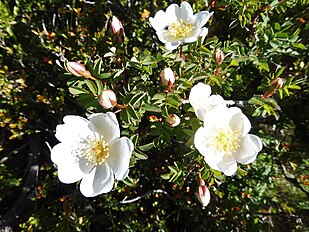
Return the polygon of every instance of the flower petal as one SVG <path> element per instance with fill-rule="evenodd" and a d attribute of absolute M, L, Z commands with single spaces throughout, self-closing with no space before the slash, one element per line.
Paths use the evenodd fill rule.
<path fill-rule="evenodd" d="M 109 166 L 113 171 L 117 180 L 122 180 L 125 178 L 128 173 L 129 164 L 130 160 L 134 147 L 134 146 L 131 140 L 126 137 L 122 137 L 117 141 L 115 142 L 110 145 L 110 155 L 107 160 L 106 162 L 107 162 Z"/>
<path fill-rule="evenodd" d="M 70 184 L 78 181 L 82 179 L 85 175 L 80 169 L 78 164 L 74 162 L 68 162 L 63 165 L 62 164 L 58 166 L 58 177 L 61 182 L 66 184 Z"/>
<path fill-rule="evenodd" d="M 241 137 L 247 135 L 251 128 L 251 124 L 248 118 L 243 114 L 239 108 L 235 107 L 230 107 L 229 110 L 230 116 L 231 118 L 229 123 L 232 130 L 236 130 L 240 132 L 241 136 Z"/>
<path fill-rule="evenodd" d="M 105 162 L 101 165 L 96 167 L 87 175 L 82 179 L 80 186 L 80 190 L 82 194 L 86 197 L 93 197 L 103 193 L 106 193 L 111 191 L 113 187 L 114 181 L 114 177 L 112 171 Z"/>
<path fill-rule="evenodd" d="M 194 139 L 194 144 L 196 148 L 200 153 L 200 154 L 204 156 L 205 161 L 211 168 L 216 170 L 220 170 L 218 166 L 216 165 L 221 161 L 221 157 L 223 157 L 219 155 L 214 153 L 211 149 L 205 146 L 206 143 L 205 142 L 208 136 L 207 129 L 206 131 L 204 127 L 201 127 L 196 131 Z"/>
<path fill-rule="evenodd" d="M 162 31 L 168 24 L 168 22 L 166 20 L 166 13 L 163 11 L 161 10 L 157 12 L 153 18 L 151 17 L 150 16 L 149 21 L 152 27 L 157 31 Z"/>
<path fill-rule="evenodd" d="M 61 142 L 67 142 L 71 143 L 76 141 L 78 137 L 85 137 L 94 133 L 93 130 L 93 126 L 91 122 L 86 119 L 79 116 L 73 115 L 68 115 L 63 118 L 64 124 L 61 124 L 56 127 L 56 133 L 55 135 L 57 139 Z"/>
<path fill-rule="evenodd" d="M 189 97 L 190 104 L 194 107 L 192 108 L 198 107 L 200 104 L 200 102 L 204 102 L 208 100 L 208 99 L 211 94 L 211 88 L 210 86 L 205 84 L 201 82 L 199 82 L 199 83 L 192 87 Z"/>
<path fill-rule="evenodd" d="M 218 166 L 223 173 L 228 176 L 231 176 L 235 174 L 237 170 L 237 164 L 233 156 L 231 155 L 227 155 L 229 156 L 224 156 L 221 162 L 217 164 L 219 165 Z"/>
<path fill-rule="evenodd" d="M 183 1 L 180 6 L 176 11 L 176 15 L 178 19 L 182 19 L 184 22 L 188 22 L 186 21 L 189 20 L 193 17 L 193 10 L 191 6 L 188 2 L 184 1 Z"/>
<path fill-rule="evenodd" d="M 213 12 L 209 13 L 208 11 L 201 11 L 203 12 L 196 13 L 193 17 L 193 22 L 196 29 L 198 28 L 202 28 L 207 22 L 209 19 L 213 14 Z"/>
<path fill-rule="evenodd" d="M 243 164 L 247 164 L 251 163 L 255 160 L 258 153 L 259 152 L 261 151 L 263 146 L 262 143 L 261 139 L 257 136 L 249 134 L 244 137 L 243 137 L 239 148 L 233 155 L 236 161 Z"/>
<path fill-rule="evenodd" d="M 93 123 L 95 127 L 97 132 L 101 135 L 103 135 L 105 141 L 109 143 L 115 139 L 120 137 L 120 131 L 118 122 L 115 114 L 110 112 L 109 112 L 105 114 L 103 113 L 99 113 L 93 114 L 89 116 L 89 120 Z"/>
<path fill-rule="evenodd" d="M 60 143 L 56 145 L 51 149 L 51 158 L 52 162 L 58 165 L 62 163 L 66 162 L 67 156 L 71 154 L 71 150 L 69 146 L 68 146 L 63 143 Z"/>
<path fill-rule="evenodd" d="M 177 48 L 181 43 L 178 41 L 176 42 L 166 42 L 165 45 L 166 50 L 171 51 Z"/>

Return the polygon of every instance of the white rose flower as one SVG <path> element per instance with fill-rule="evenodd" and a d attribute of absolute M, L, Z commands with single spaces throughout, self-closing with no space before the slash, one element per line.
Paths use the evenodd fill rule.
<path fill-rule="evenodd" d="M 112 190 L 114 182 L 114 175 L 117 180 L 123 180 L 127 176 L 129 169 L 129 163 L 134 146 L 131 140 L 126 137 L 120 137 L 120 131 L 117 119 L 114 113 L 109 112 L 107 113 L 98 113 L 90 115 L 88 120 L 78 116 L 72 115 L 65 116 L 63 120 L 64 124 L 58 125 L 56 129 L 56 138 L 61 142 L 52 148 L 51 155 L 51 160 L 58 166 L 58 177 L 61 182 L 68 184 L 81 180 L 80 186 L 80 190 L 83 195 L 87 197 L 93 197 L 103 193 L 106 193 Z"/>
<path fill-rule="evenodd" d="M 193 15 L 193 11 L 191 6 L 188 2 L 184 1 L 180 4 L 180 8 L 177 4 L 172 4 L 167 8 L 165 12 L 161 10 L 157 12 L 153 18 L 151 17 L 149 18 L 151 26 L 156 30 L 156 33 L 160 41 L 164 43 L 167 50 L 173 50 L 177 48 L 181 43 L 189 43 L 193 42 L 197 40 L 199 36 L 204 36 L 208 33 L 208 29 L 204 26 L 212 15 L 214 12 L 210 13 L 207 11 L 203 11 Z"/>
<path fill-rule="evenodd" d="M 205 114 L 209 112 L 215 107 L 220 105 L 225 106 L 226 102 L 221 95 L 211 95 L 211 88 L 210 86 L 200 82 L 196 85 L 192 87 L 189 97 L 189 101 L 192 106 L 194 109 L 196 115 L 199 119 L 203 121 L 204 119 Z"/>
<path fill-rule="evenodd" d="M 217 106 L 210 112 L 205 115 L 204 122 L 204 126 L 199 128 L 195 134 L 194 143 L 198 151 L 203 155 L 206 162 L 212 169 L 222 171 L 226 176 L 231 176 L 237 172 L 237 163 L 247 164 L 251 163 L 255 160 L 258 153 L 262 148 L 262 142 L 260 138 L 254 135 L 247 133 L 251 130 L 251 125 L 248 119 L 239 108 L 235 107 L 228 108 L 224 106 Z"/>

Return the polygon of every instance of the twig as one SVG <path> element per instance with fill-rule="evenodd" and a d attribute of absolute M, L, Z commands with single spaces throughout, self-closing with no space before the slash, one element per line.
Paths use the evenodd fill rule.
<path fill-rule="evenodd" d="M 159 189 L 157 190 L 152 190 L 146 193 L 141 196 L 128 200 L 126 200 L 127 198 L 126 196 L 122 201 L 118 202 L 121 204 L 125 204 L 132 203 L 134 202 L 150 196 L 150 195 L 158 193 L 163 194 L 165 194 L 169 199 L 174 201 L 174 200 L 166 191 Z"/>

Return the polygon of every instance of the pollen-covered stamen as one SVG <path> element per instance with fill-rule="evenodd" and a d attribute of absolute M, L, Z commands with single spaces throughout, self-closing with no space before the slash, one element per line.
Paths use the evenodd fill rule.
<path fill-rule="evenodd" d="M 195 28 L 192 24 L 188 23 L 186 23 L 181 19 L 180 19 L 168 26 L 168 27 L 165 32 L 165 35 L 168 36 L 176 38 L 180 38 L 188 36 Z"/>
<path fill-rule="evenodd" d="M 213 129 L 212 134 L 213 135 L 212 140 L 212 145 L 215 150 L 221 153 L 225 153 L 226 156 L 230 155 L 236 151 L 239 148 L 240 144 L 239 145 L 240 141 L 239 135 L 240 137 L 240 132 L 233 130 L 230 128 L 215 128 L 217 129 Z"/>
<path fill-rule="evenodd" d="M 94 165 L 100 165 L 104 163 L 107 158 L 108 158 L 110 154 L 109 153 L 109 143 L 106 142 L 102 139 L 98 139 L 100 140 L 95 141 L 94 147 L 92 149 L 94 154 L 96 158 L 96 164 Z"/>
<path fill-rule="evenodd" d="M 95 166 L 100 165 L 102 165 L 109 156 L 110 154 L 109 152 L 110 148 L 109 143 L 108 143 L 101 137 L 98 138 L 94 136 L 90 136 L 86 138 L 85 138 L 79 143 L 79 147 L 76 151 L 77 155 L 76 157 L 83 157 L 86 161 L 86 165 L 90 165 L 91 164 Z"/>

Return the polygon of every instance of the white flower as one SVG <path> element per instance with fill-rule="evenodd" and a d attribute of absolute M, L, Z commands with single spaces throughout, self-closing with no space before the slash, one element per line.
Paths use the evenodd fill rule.
<path fill-rule="evenodd" d="M 207 164 L 213 169 L 221 171 L 228 176 L 232 176 L 237 170 L 237 163 L 248 164 L 254 161 L 258 153 L 262 148 L 262 143 L 260 138 L 254 135 L 247 133 L 251 130 L 251 125 L 248 119 L 239 108 L 235 107 L 228 108 L 224 106 L 217 106 L 210 112 L 205 115 L 204 122 L 204 127 L 200 127 L 195 134 L 194 143 L 196 148 L 204 157 Z"/>
<path fill-rule="evenodd" d="M 127 176 L 129 169 L 129 162 L 134 146 L 131 140 L 126 137 L 120 137 L 120 131 L 117 119 L 114 113 L 109 112 L 105 114 L 101 113 L 92 114 L 88 118 L 88 120 L 78 116 L 72 115 L 65 116 L 63 120 L 64 124 L 58 125 L 56 129 L 56 138 L 61 142 L 51 149 L 51 160 L 58 166 L 58 177 L 60 181 L 67 184 L 76 182 L 81 180 L 80 186 L 80 190 L 83 195 L 87 197 L 93 197 L 103 193 L 106 193 L 112 190 L 114 182 L 114 175 L 117 180 L 123 180 Z"/>
<path fill-rule="evenodd" d="M 160 41 L 164 43 L 167 50 L 173 50 L 177 48 L 181 43 L 190 43 L 196 41 L 201 34 L 204 36 L 208 33 L 208 29 L 204 26 L 212 15 L 214 12 L 210 13 L 207 11 L 203 11 L 193 15 L 193 11 L 191 5 L 187 2 L 183 1 L 180 6 L 180 7 L 176 4 L 172 4 L 167 8 L 165 12 L 161 10 L 157 12 L 153 18 L 151 17 L 149 18 L 151 26 L 156 30 L 156 33 Z"/>
<path fill-rule="evenodd" d="M 221 105 L 225 106 L 226 105 L 226 101 L 219 95 L 211 95 L 211 88 L 210 86 L 200 82 L 192 88 L 190 93 L 189 98 L 190 103 L 194 109 L 196 115 L 199 119 L 203 121 L 204 119 L 204 115 L 209 112 L 215 107 Z"/>

